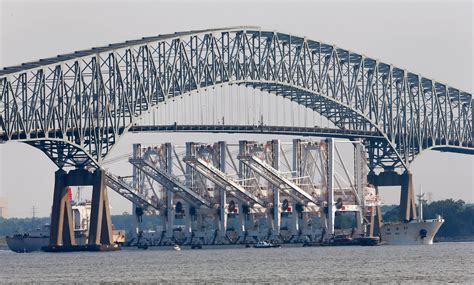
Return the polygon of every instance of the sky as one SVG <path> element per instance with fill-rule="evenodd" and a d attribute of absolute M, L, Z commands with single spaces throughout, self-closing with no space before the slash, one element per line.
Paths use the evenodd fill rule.
<path fill-rule="evenodd" d="M 322 42 L 336 45 L 383 61 L 472 93 L 473 89 L 473 5 L 471 1 L 353 1 L 273 2 L 261 1 L 254 3 L 246 1 L 192 2 L 126 1 L 115 3 L 108 1 L 10 1 L 0 0 L 0 68 L 83 49 L 150 36 L 188 30 L 247 25 L 255 25 L 267 30 L 274 30 L 299 35 Z M 41 151 L 19 143 L 10 142 L 0 146 L 0 196 L 8 199 L 10 216 L 19 217 L 30 216 L 34 205 L 38 216 L 49 216 L 52 199 L 55 166 Z M 451 198 L 474 202 L 474 156 L 428 151 L 421 154 L 411 166 L 415 187 L 422 184 L 425 192 L 430 192 L 433 200 Z M 219 140 L 237 141 L 243 136 L 210 134 L 205 136 L 182 134 L 158 134 L 134 135 L 128 134 L 120 142 L 112 155 L 118 155 L 130 152 L 132 142 L 162 143 L 169 141 L 180 143 L 193 139 L 212 142 Z M 113 214 L 131 210 L 129 202 L 112 192 L 109 196 Z M 387 204 L 397 203 L 399 194 L 395 189 L 382 189 L 382 200 Z M 130 174 L 132 168 L 126 163 L 110 166 L 112 171 L 120 175 Z M 248 136 L 261 141 L 274 137 L 253 136 Z M 282 137 L 282 140 L 291 141 L 292 137 Z"/>

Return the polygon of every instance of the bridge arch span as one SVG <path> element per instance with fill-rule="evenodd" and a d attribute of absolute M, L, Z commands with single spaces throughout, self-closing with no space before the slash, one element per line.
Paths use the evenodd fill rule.
<path fill-rule="evenodd" d="M 79 166 L 91 164 L 98 166 L 123 133 L 132 127 L 136 119 L 162 102 L 191 91 L 225 83 L 240 84 L 279 94 L 319 112 L 343 130 L 360 131 L 378 131 L 385 139 L 384 143 L 368 141 L 369 153 L 373 167 L 405 167 L 423 149 L 434 147 L 445 147 L 449 150 L 473 148 L 473 100 L 471 94 L 393 66 L 335 46 L 288 34 L 262 30 L 257 27 L 237 27 L 185 32 L 146 38 L 86 50 L 3 69 L 0 73 L 0 137 L 2 141 L 21 140 L 41 149 L 60 167 L 69 164 Z M 85 159 L 73 160 L 81 153 Z"/>

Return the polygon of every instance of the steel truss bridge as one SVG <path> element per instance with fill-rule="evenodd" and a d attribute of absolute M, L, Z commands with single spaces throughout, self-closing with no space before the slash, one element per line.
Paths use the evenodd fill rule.
<path fill-rule="evenodd" d="M 406 168 L 420 151 L 429 149 L 474 154 L 473 110 L 474 106 L 472 94 L 348 50 L 298 36 L 272 31 L 264 31 L 257 27 L 235 27 L 184 32 L 140 39 L 76 52 L 0 70 L 0 142 L 20 141 L 41 149 L 58 167 L 71 166 L 79 168 L 87 166 L 100 167 L 104 159 L 123 134 L 128 132 L 155 131 L 196 131 L 305 134 L 364 139 L 368 152 L 370 169 L 381 167 L 385 169 Z M 140 118 L 170 99 L 196 90 L 205 92 L 206 88 L 224 83 L 240 85 L 270 92 L 306 106 L 330 120 L 339 129 L 309 128 L 289 128 L 274 126 L 141 126 L 137 124 Z"/>

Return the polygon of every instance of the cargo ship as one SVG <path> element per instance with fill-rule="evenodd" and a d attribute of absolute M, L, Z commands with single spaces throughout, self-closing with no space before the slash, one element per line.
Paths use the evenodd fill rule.
<path fill-rule="evenodd" d="M 431 245 L 436 234 L 444 222 L 444 219 L 439 215 L 434 219 L 425 220 L 423 217 L 423 195 L 422 190 L 420 186 L 420 194 L 417 195 L 418 199 L 419 216 L 417 220 L 406 222 L 402 222 L 384 223 L 381 228 L 381 238 L 382 242 L 391 245 Z"/>

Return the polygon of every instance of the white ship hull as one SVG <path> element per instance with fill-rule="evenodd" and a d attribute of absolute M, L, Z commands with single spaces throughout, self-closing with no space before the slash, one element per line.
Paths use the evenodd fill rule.
<path fill-rule="evenodd" d="M 382 225 L 381 232 L 381 236 L 382 242 L 385 242 L 389 245 L 429 245 L 433 244 L 433 239 L 441 226 L 444 222 L 444 219 L 439 218 L 432 220 L 414 221 L 406 223 L 386 223 Z"/>

